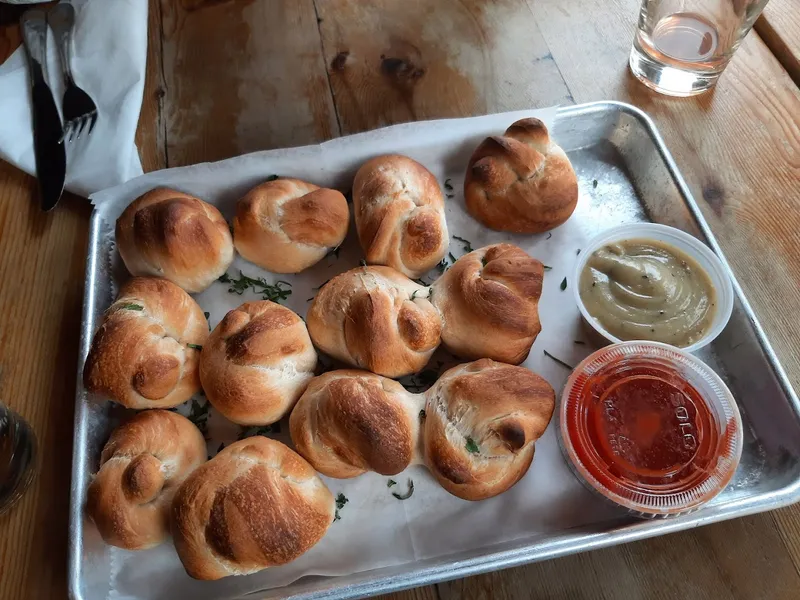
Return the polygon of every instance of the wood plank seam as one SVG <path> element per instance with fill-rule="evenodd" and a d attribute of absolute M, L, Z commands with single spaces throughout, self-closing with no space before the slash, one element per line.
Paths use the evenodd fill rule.
<path fill-rule="evenodd" d="M 543 34 L 538 20 L 530 4 L 526 1 L 524 4 L 530 13 L 532 17 L 538 33 L 548 51 L 548 54 L 561 78 L 568 93 L 568 98 L 571 103 L 575 104 L 573 92 L 563 73 L 559 64 L 553 57 L 551 48 L 547 39 Z"/>
<path fill-rule="evenodd" d="M 158 76 L 159 84 L 159 88 L 157 110 L 157 117 L 158 121 L 155 127 L 156 131 L 161 131 L 161 142 L 163 146 L 164 158 L 164 168 L 169 168 L 170 164 L 169 157 L 169 151 L 166 119 L 164 115 L 164 100 L 168 92 L 166 84 L 164 65 L 163 38 L 164 33 L 163 12 L 161 8 L 160 2 L 150 2 L 150 9 L 154 8 L 158 11 L 157 20 L 159 30 L 157 36 L 161 43 L 161 47 L 158 53 L 159 63 L 159 71 Z"/>
<path fill-rule="evenodd" d="M 326 78 L 328 83 L 338 130 L 337 135 L 342 136 L 342 129 L 336 95 L 334 91 L 331 79 L 329 66 L 327 63 L 325 48 L 321 28 L 322 19 L 319 15 L 317 0 L 313 0 L 312 4 L 314 8 L 320 42 L 320 50 L 325 69 Z"/>
<path fill-rule="evenodd" d="M 800 86 L 800 67 L 797 66 L 797 60 L 792 55 L 792 51 L 787 42 L 775 29 L 768 19 L 763 16 L 755 22 L 754 28 L 770 51 L 788 74 L 794 83 Z"/>

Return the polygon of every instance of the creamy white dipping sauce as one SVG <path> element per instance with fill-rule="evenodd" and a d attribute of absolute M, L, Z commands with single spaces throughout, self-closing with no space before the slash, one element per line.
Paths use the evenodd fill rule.
<path fill-rule="evenodd" d="M 622 340 L 651 340 L 683 347 L 689 346 L 704 336 L 712 324 L 716 310 L 716 293 L 708 274 L 694 259 L 674 246 L 660 241 L 647 239 L 633 239 L 614 242 L 599 248 L 589 257 L 580 277 L 579 292 L 587 311 L 611 334 Z"/>

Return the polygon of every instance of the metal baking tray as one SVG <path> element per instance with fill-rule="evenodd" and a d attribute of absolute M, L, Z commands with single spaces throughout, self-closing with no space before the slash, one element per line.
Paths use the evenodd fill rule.
<path fill-rule="evenodd" d="M 526 538 L 473 551 L 336 577 L 305 577 L 285 587 L 259 592 L 259 598 L 355 598 L 428 584 L 647 538 L 781 507 L 800 500 L 800 403 L 738 283 L 731 273 L 737 299 L 729 325 L 712 345 L 698 354 L 721 374 L 739 403 L 745 428 L 745 441 L 741 464 L 731 484 L 712 503 L 695 512 L 670 519 L 641 520 L 627 517 Z M 653 122 L 646 114 L 629 104 L 601 102 L 558 109 L 553 136 L 568 153 L 584 190 L 598 179 L 615 190 L 597 210 L 675 226 L 705 241 L 728 264 Z M 73 470 L 71 488 L 69 578 L 70 597 L 77 599 L 106 598 L 109 575 L 114 567 L 94 528 L 86 526 L 83 509 L 89 476 L 96 466 L 100 450 L 108 435 L 108 419 L 102 414 L 106 409 L 90 402 L 80 382 L 76 394 Z M 112 299 L 112 268 L 107 258 L 113 250 L 113 233 L 95 211 L 91 221 L 79 362 L 80 374 L 97 321 Z"/>

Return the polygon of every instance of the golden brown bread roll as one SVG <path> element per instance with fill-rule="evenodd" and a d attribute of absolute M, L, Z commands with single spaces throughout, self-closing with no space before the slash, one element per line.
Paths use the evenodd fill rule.
<path fill-rule="evenodd" d="M 434 267 L 446 254 L 449 244 L 449 237 L 445 217 L 443 196 L 437 180 L 424 166 L 405 156 L 395 155 L 386 155 L 371 159 L 361 166 L 355 177 L 353 187 L 353 204 L 358 235 L 368 263 L 389 266 L 412 278 L 416 278 Z"/>
<path fill-rule="evenodd" d="M 416 454 L 420 429 L 418 415 L 424 404 L 423 396 L 409 393 L 398 382 L 364 371 L 338 369 L 314 378 L 292 412 L 290 419 L 291 436 L 297 451 L 311 463 L 316 470 L 330 477 L 343 478 L 354 477 L 368 471 L 375 471 L 383 475 L 394 475 L 409 467 Z"/>
<path fill-rule="evenodd" d="M 439 483 L 452 494 L 467 500 L 480 500 L 498 495 L 513 486 L 527 471 L 533 458 L 535 441 L 543 434 L 552 416 L 555 400 L 553 388 L 542 378 L 525 368 L 484 359 L 449 369 L 426 393 L 428 400 L 423 434 L 425 463 Z"/>
<path fill-rule="evenodd" d="M 169 518 L 171 501 L 179 485 L 196 468 L 206 461 L 206 445 L 202 434 L 188 419 L 176 413 L 162 410 L 152 410 L 139 413 L 113 431 L 102 452 L 99 471 L 94 477 L 87 491 L 87 510 L 105 543 L 130 550 L 140 550 L 159 545 L 169 535 Z"/>
<path fill-rule="evenodd" d="M 266 425 L 277 421 L 292 408 L 312 378 L 318 360 L 304 321 L 288 308 L 269 301 L 259 301 L 244 304 L 228 313 L 211 333 L 203 350 L 200 362 L 200 376 L 207 398 L 218 411 L 230 420 L 241 425 Z"/>
<path fill-rule="evenodd" d="M 322 538 L 334 519 L 335 504 L 333 496 L 311 466 L 297 454 L 281 443 L 261 436 L 255 436 L 234 443 L 224 449 L 211 460 L 200 467 L 180 486 L 172 505 L 172 531 L 177 552 L 188 574 L 195 579 L 212 580 L 232 575 L 250 574 L 265 568 L 288 563 L 306 552 Z"/>
<path fill-rule="evenodd" d="M 136 276 L 154 276 L 166 278 L 190 293 L 199 292 L 205 289 L 225 272 L 234 259 L 234 248 L 228 224 L 216 207 L 187 194 L 166 188 L 157 188 L 134 200 L 116 221 L 116 242 L 121 256 L 129 272 Z"/>
<path fill-rule="evenodd" d="M 470 214 L 487 227 L 497 230 L 521 233 L 537 233 L 553 229 L 567 220 L 575 209 L 578 198 L 577 179 L 569 159 L 561 148 L 552 141 L 545 125 L 537 118 L 526 118 L 513 123 L 502 136 L 489 136 L 475 150 L 468 164 L 465 181 L 465 203 Z"/>
<path fill-rule="evenodd" d="M 533 458 L 535 441 L 543 434 L 554 410 L 554 390 L 545 380 L 525 368 L 483 359 L 447 370 L 425 394 L 411 394 L 394 381 L 363 371 L 348 370 L 332 371 L 314 379 L 290 416 L 290 433 L 298 452 L 323 474 L 338 478 L 354 477 L 368 470 L 388 475 L 397 474 L 413 463 L 423 461 L 440 484 L 453 495 L 469 500 L 480 500 L 500 494 L 516 483 L 527 471 Z"/>
<path fill-rule="evenodd" d="M 84 385 L 89 392 L 101 394 L 127 407 L 136 409 L 173 407 L 184 402 L 200 390 L 198 363 L 200 351 L 208 336 L 208 324 L 200 307 L 186 292 L 170 281 L 156 278 L 133 278 L 122 287 L 119 296 L 105 313 L 94 337 L 83 370 Z"/>
<path fill-rule="evenodd" d="M 488 358 L 512 364 L 518 364 L 525 360 L 535 339 L 541 329 L 538 313 L 538 303 L 541 295 L 544 270 L 542 264 L 512 244 L 495 244 L 474 251 L 463 256 L 432 285 L 431 300 L 443 316 L 442 340 L 446 347 L 458 357 L 471 359 Z"/>
<path fill-rule="evenodd" d="M 317 263 L 331 250 L 339 246 L 345 238 L 349 222 L 349 211 L 345 197 L 336 190 L 324 188 L 296 179 L 281 178 L 261 184 L 249 191 L 237 204 L 235 217 L 233 221 L 235 247 L 244 258 L 270 271 L 277 273 L 297 273 Z"/>
<path fill-rule="evenodd" d="M 437 311 L 427 299 L 428 288 L 414 282 L 391 268 L 376 266 L 355 268 L 335 277 L 323 286 L 310 306 L 307 316 L 308 330 L 315 345 L 329 355 L 351 365 L 390 377 L 400 377 L 422 369 L 440 342 L 441 320 Z"/>

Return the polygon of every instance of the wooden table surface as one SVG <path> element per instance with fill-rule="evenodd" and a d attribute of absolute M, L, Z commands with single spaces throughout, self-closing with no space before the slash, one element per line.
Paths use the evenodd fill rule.
<path fill-rule="evenodd" d="M 764 40 L 770 50 L 784 67 L 796 84 L 800 85 L 800 0 L 770 0 L 755 27 L 757 32 Z"/>
<path fill-rule="evenodd" d="M 630 76 L 626 64 L 640 0 L 375 0 L 150 0 L 148 69 L 138 140 L 145 170 L 225 158 L 249 151 L 310 143 L 402 121 L 463 116 L 518 109 L 610 99 L 632 102 L 652 115 L 752 303 L 796 389 L 800 389 L 800 90 L 756 32 L 747 37 L 714 91 L 690 100 L 655 96 Z M 67 195 L 55 212 L 43 215 L 34 204 L 35 180 L 0 162 L 0 397 L 31 421 L 41 442 L 40 476 L 19 505 L 0 520 L 0 599 L 66 597 L 66 550 L 73 407 L 89 212 L 88 201 Z M 792 507 L 660 538 L 399 593 L 394 598 L 743 598 L 796 599 L 800 594 L 800 507 Z M 767 25 L 772 49 L 782 42 L 797 57 L 797 0 L 773 0 Z M 0 60 L 19 44 L 17 28 L 0 20 Z"/>

